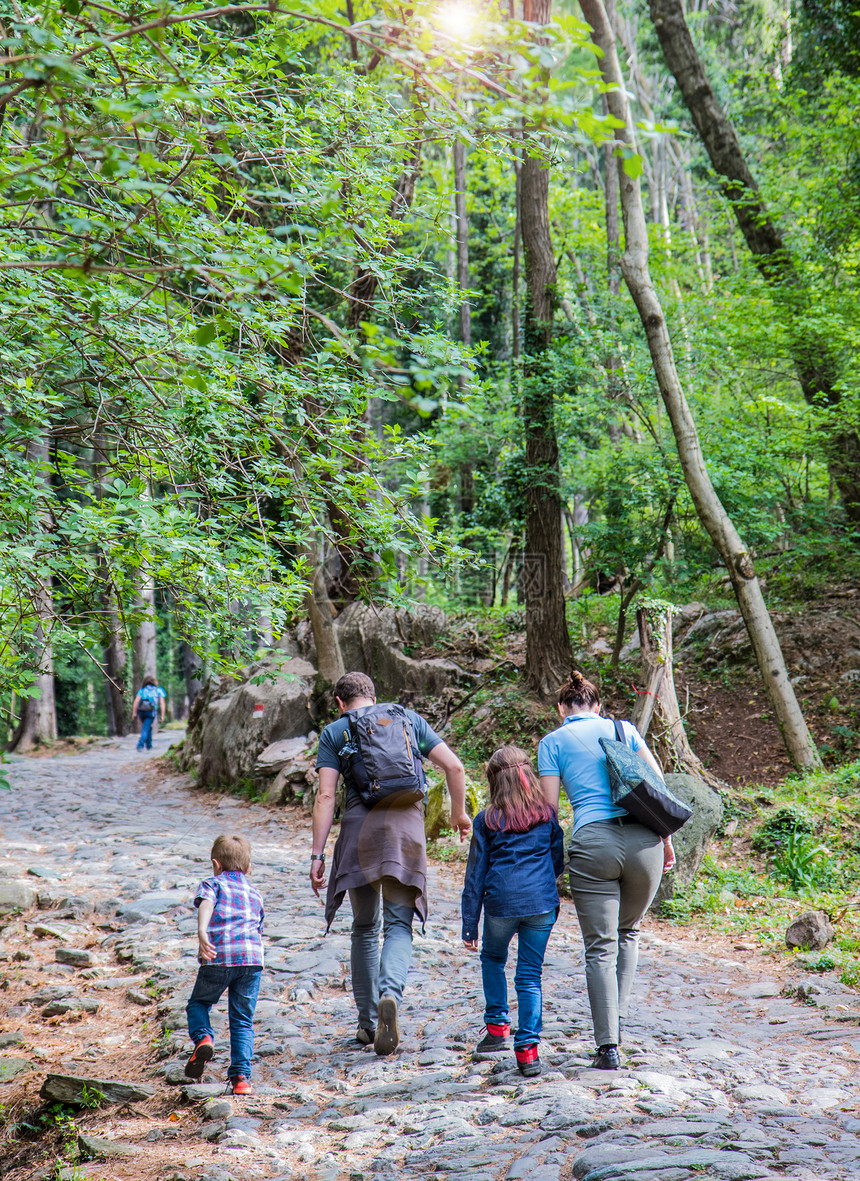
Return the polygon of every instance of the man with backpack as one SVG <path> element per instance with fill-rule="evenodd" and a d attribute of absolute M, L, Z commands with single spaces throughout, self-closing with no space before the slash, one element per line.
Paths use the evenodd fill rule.
<path fill-rule="evenodd" d="M 153 724 L 160 709 L 160 720 L 163 726 L 165 718 L 165 692 L 158 684 L 156 678 L 148 676 L 144 680 L 141 688 L 135 697 L 132 709 L 132 722 L 139 717 L 141 724 L 141 731 L 136 749 L 140 751 L 145 748 L 151 751 Z"/>
<path fill-rule="evenodd" d="M 377 703 L 374 683 L 366 674 L 351 671 L 338 680 L 334 692 L 341 716 L 321 732 L 317 762 L 319 785 L 314 808 L 310 882 L 317 896 L 327 885 L 326 918 L 329 927 L 347 892 L 353 912 L 351 940 L 351 981 L 358 1014 L 357 1042 L 373 1046 L 378 1055 L 392 1054 L 400 1041 L 398 1009 L 412 955 L 412 922 L 416 912 L 423 924 L 427 917 L 423 755 L 445 774 L 451 801 L 451 825 L 463 841 L 472 827 L 465 809 L 465 773 L 461 761 L 418 713 L 393 703 Z M 346 796 L 340 834 L 335 845 L 329 879 L 325 877 L 325 845 L 334 819 L 336 790 L 340 774 L 345 778 Z"/>

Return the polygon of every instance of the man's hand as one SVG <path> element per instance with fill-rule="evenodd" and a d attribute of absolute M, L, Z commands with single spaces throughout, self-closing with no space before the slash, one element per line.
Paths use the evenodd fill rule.
<path fill-rule="evenodd" d="M 451 805 L 451 823 L 453 830 L 459 832 L 461 844 L 471 832 L 471 822 L 465 810 L 466 796 L 465 771 L 461 761 L 444 742 L 440 742 L 430 750 L 427 756 L 428 760 L 445 774 Z"/>
<path fill-rule="evenodd" d="M 463 944 L 466 949 L 470 951 L 477 951 L 478 947 L 478 943 L 477 939 L 473 940 L 464 940 Z"/>
<path fill-rule="evenodd" d="M 320 860 L 314 860 L 311 864 L 309 875 L 310 883 L 316 896 L 320 897 L 320 891 L 325 889 L 327 885 L 327 880 L 325 876 L 325 862 Z"/>
<path fill-rule="evenodd" d="M 472 828 L 471 820 L 464 811 L 457 816 L 452 808 L 451 819 L 451 825 L 453 830 L 459 833 L 461 843 L 465 841 L 469 836 Z"/>

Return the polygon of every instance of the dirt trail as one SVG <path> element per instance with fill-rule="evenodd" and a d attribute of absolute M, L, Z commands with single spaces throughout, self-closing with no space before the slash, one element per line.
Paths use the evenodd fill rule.
<path fill-rule="evenodd" d="M 310 823 L 300 810 L 276 809 L 194 790 L 183 777 L 164 777 L 124 739 L 72 756 L 15 761 L 9 769 L 14 791 L 3 796 L 0 890 L 39 893 L 34 905 L 0 920 L 0 1075 L 4 1120 L 0 1176 L 11 1181 L 38 1178 L 197 1181 L 304 1178 L 314 1181 L 374 1181 L 466 1175 L 473 1181 L 505 1178 L 676 1181 L 697 1178 L 860 1178 L 860 1035 L 854 993 L 831 997 L 827 1012 L 781 996 L 789 971 L 722 941 L 704 941 L 650 920 L 645 933 L 634 1015 L 625 1033 L 625 1069 L 610 1075 L 588 1069 L 590 1044 L 580 943 L 573 907 L 566 901 L 551 941 L 545 975 L 544 1075 L 523 1081 L 510 1058 L 473 1062 L 471 1050 L 481 1030 L 478 962 L 461 949 L 457 916 L 461 865 L 432 869 L 430 923 L 415 942 L 415 958 L 404 1004 L 405 1039 L 397 1056 L 383 1060 L 353 1043 L 354 1013 L 345 978 L 349 947 L 346 915 L 326 938 L 322 910 L 306 883 Z M 245 832 L 254 848 L 254 877 L 267 902 L 267 961 L 257 1018 L 256 1095 L 244 1100 L 224 1097 L 224 1039 L 201 1089 L 186 1090 L 181 1070 L 187 1048 L 182 1012 L 196 969 L 192 892 L 206 872 L 213 836 L 225 830 Z M 128 1105 L 86 1109 L 71 1123 L 53 1121 L 48 1140 L 15 1123 L 34 1123 L 40 1086 L 49 1072 L 147 1083 L 154 1092 Z"/>

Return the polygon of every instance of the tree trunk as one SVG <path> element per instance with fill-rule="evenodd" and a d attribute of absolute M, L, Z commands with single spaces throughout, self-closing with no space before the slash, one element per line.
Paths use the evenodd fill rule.
<path fill-rule="evenodd" d="M 139 690 L 144 680 L 148 677 L 157 678 L 155 609 L 155 586 L 150 576 L 145 575 L 146 580 L 135 600 L 135 611 L 143 614 L 133 636 L 132 651 L 133 678 L 135 694 Z"/>
<path fill-rule="evenodd" d="M 666 606 L 657 611 L 639 608 L 637 614 L 641 648 L 642 682 L 647 688 L 639 694 L 631 719 L 644 737 L 653 730 L 649 745 L 664 769 L 694 775 L 716 788 L 722 787 L 721 782 L 709 773 L 689 745 L 676 694 L 673 669 L 672 609 Z"/>
<path fill-rule="evenodd" d="M 127 660 L 126 638 L 117 594 L 108 564 L 104 556 L 99 555 L 99 576 L 102 587 L 101 600 L 101 610 L 104 621 L 103 634 L 105 641 L 102 649 L 107 731 L 108 736 L 125 736 L 128 732 L 128 720 L 126 712 L 125 687 Z M 95 493 L 100 500 L 104 494 L 104 483 L 108 466 L 108 444 L 102 431 L 96 431 L 94 437 L 92 470 Z"/>
<path fill-rule="evenodd" d="M 467 294 L 470 285 L 469 258 L 468 218 L 466 202 L 466 147 L 462 142 L 456 141 L 453 148 L 455 191 L 456 249 L 457 263 L 457 282 L 461 297 L 459 309 L 459 334 L 461 340 L 467 347 L 471 347 L 471 311 L 469 298 Z"/>
<path fill-rule="evenodd" d="M 325 688 L 331 688 L 346 671 L 334 622 L 335 610 L 328 596 L 319 547 L 315 542 L 309 542 L 304 549 L 312 574 L 311 588 L 306 597 L 306 604 L 315 640 L 319 678 Z"/>
<path fill-rule="evenodd" d="M 53 651 L 50 636 L 51 621 L 53 617 L 53 591 L 50 574 L 36 576 L 30 607 L 34 620 L 30 657 L 37 674 L 34 686 L 34 696 L 21 697 L 21 712 L 16 730 L 9 744 L 9 749 L 20 753 L 28 751 L 40 743 L 57 739 L 57 727 L 53 662 Z M 50 443 L 48 435 L 44 435 L 28 442 L 25 459 L 34 467 L 34 482 L 46 483 L 50 460 Z M 40 517 L 39 524 L 46 524 Z"/>
<path fill-rule="evenodd" d="M 684 100 L 716 172 L 723 178 L 722 188 L 761 275 L 772 290 L 789 327 L 789 347 L 805 399 L 811 404 L 834 410 L 834 424 L 838 424 L 840 364 L 825 337 L 806 326 L 803 321 L 815 311 L 789 248 L 771 216 L 746 162 L 734 128 L 716 98 L 687 26 L 681 0 L 649 0 L 650 12 L 667 65 L 676 80 Z M 839 424 L 830 429 L 826 446 L 829 469 L 840 492 L 849 520 L 860 522 L 860 434 Z"/>
<path fill-rule="evenodd" d="M 655 374 L 672 426 L 685 479 L 700 520 L 727 569 L 754 648 L 763 680 L 790 754 L 799 768 L 810 768 L 821 763 L 788 677 L 783 656 L 750 556 L 718 497 L 707 470 L 695 424 L 677 373 L 665 317 L 648 270 L 648 240 L 639 182 L 624 174 L 619 159 L 619 177 L 625 233 L 625 247 L 622 263 L 624 277 L 645 329 Z M 613 35 L 601 0 L 580 0 L 583 14 L 593 31 L 593 39 L 604 54 L 599 63 L 603 79 L 612 89 L 608 92 L 611 111 L 620 124 L 618 136 L 627 147 L 633 146 L 632 124 Z"/>
<path fill-rule="evenodd" d="M 128 723 L 125 705 L 125 684 L 127 661 L 127 653 L 124 635 L 116 599 L 111 587 L 103 596 L 103 610 L 106 617 L 110 638 L 103 648 L 103 665 L 105 697 L 107 720 L 107 732 L 109 736 L 125 736 L 128 732 Z"/>
<path fill-rule="evenodd" d="M 553 389 L 545 374 L 544 357 L 551 340 L 556 302 L 556 268 L 549 221 L 549 172 L 539 151 L 539 141 L 526 139 L 524 156 L 520 171 L 522 236 L 528 292 L 525 321 L 525 358 L 521 401 L 527 470 L 525 548 L 523 559 L 523 579 L 526 608 L 526 686 L 540 697 L 549 697 L 570 671 L 572 655 L 566 622 L 563 583 L 563 544 L 558 445 L 555 426 Z M 545 26 L 550 20 L 551 0 L 526 0 L 523 20 Z"/>
<path fill-rule="evenodd" d="M 189 713 L 202 686 L 205 672 L 202 659 L 187 641 L 182 641 L 183 673 L 185 682 Z"/>

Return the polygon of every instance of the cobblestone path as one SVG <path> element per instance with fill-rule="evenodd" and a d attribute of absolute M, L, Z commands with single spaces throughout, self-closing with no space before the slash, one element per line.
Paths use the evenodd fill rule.
<path fill-rule="evenodd" d="M 460 946 L 457 912 L 462 865 L 432 869 L 431 920 L 419 936 L 403 1011 L 405 1039 L 397 1056 L 383 1060 L 352 1042 L 356 1018 L 346 983 L 348 923 L 344 913 L 326 938 L 322 908 L 306 885 L 310 825 L 305 814 L 196 791 L 181 777 L 164 778 L 124 740 L 73 756 L 15 761 L 10 768 L 14 791 L 1 797 L 0 896 L 20 906 L 0 920 L 1 998 L 0 1100 L 18 1120 L 50 1071 L 99 1079 L 137 1080 L 152 1087 L 152 1096 L 85 1112 L 78 1122 L 88 1163 L 56 1168 L 18 1136 L 1 1151 L 0 1176 L 219 1181 L 277 1177 L 332 1181 L 465 1177 L 472 1181 L 527 1178 L 531 1181 L 685 1181 L 689 1178 L 860 1179 L 860 1040 L 856 995 L 831 984 L 818 993 L 810 985 L 805 1004 L 782 994 L 797 970 L 722 941 L 704 943 L 664 924 L 651 924 L 645 934 L 634 1016 L 625 1035 L 624 1070 L 613 1074 L 591 1071 L 581 948 L 573 906 L 566 902 L 550 944 L 545 976 L 544 1074 L 536 1080 L 522 1080 L 512 1059 L 473 1061 L 472 1048 L 481 1031 L 478 962 Z M 208 847 L 218 832 L 239 830 L 253 842 L 255 880 L 267 901 L 267 966 L 257 1014 L 256 1094 L 243 1100 L 223 1096 L 226 1061 L 223 1039 L 203 1085 L 184 1086 L 184 1005 L 195 971 L 195 920 L 190 904 L 195 885 L 208 871 Z"/>

